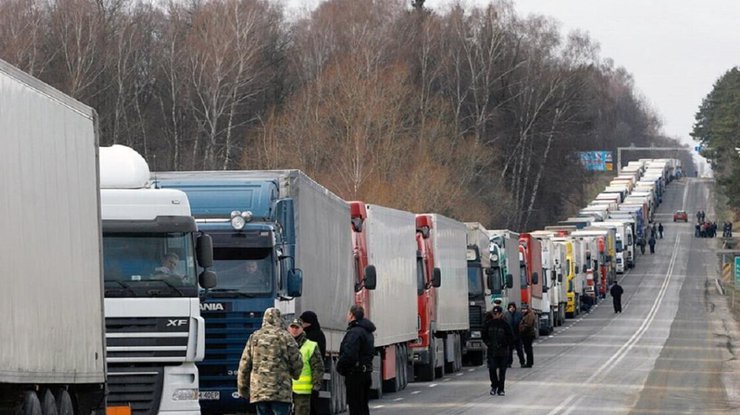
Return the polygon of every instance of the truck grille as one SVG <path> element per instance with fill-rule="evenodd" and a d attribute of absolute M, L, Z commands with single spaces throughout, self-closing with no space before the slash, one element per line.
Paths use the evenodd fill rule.
<path fill-rule="evenodd" d="M 482 310 L 481 306 L 471 305 L 469 308 L 469 318 L 470 328 L 481 328 L 483 322 L 481 310 Z"/>
<path fill-rule="evenodd" d="M 107 406 L 130 406 L 133 415 L 154 415 L 158 413 L 161 396 L 164 370 L 162 366 L 140 367 L 118 367 L 114 365 L 108 365 L 108 387 Z"/>
<path fill-rule="evenodd" d="M 187 355 L 189 328 L 189 318 L 175 317 L 146 317 L 142 318 L 106 318 L 106 345 L 108 362 L 179 362 L 184 360 Z"/>
<path fill-rule="evenodd" d="M 205 357 L 204 361 L 198 364 L 200 385 L 201 389 L 216 388 L 223 387 L 224 384 L 236 384 L 236 373 L 242 353 L 248 337 L 262 325 L 263 312 L 212 312 L 202 311 L 201 315 L 205 318 L 206 346 Z"/>

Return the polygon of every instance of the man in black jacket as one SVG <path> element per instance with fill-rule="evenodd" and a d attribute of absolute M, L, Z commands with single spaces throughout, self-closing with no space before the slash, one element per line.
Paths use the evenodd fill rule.
<path fill-rule="evenodd" d="M 619 285 L 617 281 L 615 281 L 610 290 L 610 293 L 613 298 L 613 305 L 615 313 L 622 313 L 621 297 L 623 293 L 623 288 Z"/>
<path fill-rule="evenodd" d="M 502 317 L 503 309 L 499 306 L 494 306 L 491 312 L 491 318 L 486 320 L 482 333 L 482 340 L 487 346 L 489 376 L 491 384 L 490 395 L 494 395 L 505 396 L 505 376 L 508 365 L 509 351 L 513 343 L 514 336 L 511 327 Z"/>
<path fill-rule="evenodd" d="M 326 356 L 326 340 L 317 316 L 315 312 L 311 311 L 304 311 L 299 318 L 303 321 L 304 330 L 307 339 L 311 340 L 317 343 L 323 360 Z M 313 389 L 311 396 L 311 406 L 310 415 L 318 415 L 319 397 L 319 392 Z"/>
<path fill-rule="evenodd" d="M 364 309 L 360 306 L 352 305 L 347 315 L 348 325 L 347 331 L 340 345 L 339 359 L 337 363 L 337 372 L 345 377 L 346 392 L 350 415 L 369 415 L 369 393 L 371 384 L 372 362 L 374 354 L 374 337 L 372 333 L 377 329 L 372 322 L 364 318 Z"/>

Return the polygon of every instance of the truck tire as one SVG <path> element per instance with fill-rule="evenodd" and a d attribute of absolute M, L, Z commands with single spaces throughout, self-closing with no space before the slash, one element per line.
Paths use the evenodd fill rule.
<path fill-rule="evenodd" d="M 435 379 L 436 365 L 436 357 L 434 343 L 434 338 L 432 338 L 431 343 L 429 347 L 429 356 L 430 356 L 428 364 L 418 365 L 415 370 L 419 381 L 432 381 Z"/>
<path fill-rule="evenodd" d="M 37 395 L 34 391 L 26 391 L 23 395 L 23 399 L 19 406 L 17 407 L 16 411 L 16 415 L 42 415 L 42 410 L 41 403 Z"/>
<path fill-rule="evenodd" d="M 58 414 L 56 402 L 53 395 L 49 389 L 45 389 L 41 394 L 41 400 L 40 398 L 42 413 L 44 415 L 56 415 Z"/>
<path fill-rule="evenodd" d="M 59 389 L 56 394 L 56 399 L 57 411 L 58 415 L 74 415 L 74 408 L 71 397 L 66 389 Z"/>
<path fill-rule="evenodd" d="M 481 349 L 481 351 L 477 351 L 471 352 L 469 354 L 470 362 L 472 366 L 481 366 L 483 363 L 483 357 L 484 353 Z"/>

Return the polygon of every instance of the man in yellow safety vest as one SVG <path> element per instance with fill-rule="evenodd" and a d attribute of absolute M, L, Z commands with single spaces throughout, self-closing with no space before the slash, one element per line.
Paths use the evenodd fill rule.
<path fill-rule="evenodd" d="M 324 372 L 324 365 L 322 356 L 317 343 L 307 339 L 303 329 L 303 322 L 298 318 L 292 320 L 289 326 L 289 331 L 298 344 L 303 361 L 303 368 L 298 380 L 293 380 L 293 391 L 294 415 L 310 415 L 311 395 L 312 391 L 316 391 L 320 390 Z"/>

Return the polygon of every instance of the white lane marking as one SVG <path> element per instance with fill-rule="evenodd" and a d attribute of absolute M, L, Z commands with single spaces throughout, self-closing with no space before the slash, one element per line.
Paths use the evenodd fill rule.
<path fill-rule="evenodd" d="M 439 385 L 435 383 L 433 384 L 428 385 L 429 388 L 433 388 Z"/>
<path fill-rule="evenodd" d="M 385 405 L 377 405 L 373 406 L 373 409 L 380 409 L 385 407 Z"/>
<path fill-rule="evenodd" d="M 654 319 L 660 306 L 661 302 L 667 291 L 671 278 L 673 269 L 677 260 L 678 248 L 680 240 L 680 235 L 677 235 L 676 240 L 674 244 L 673 253 L 662 285 L 647 316 L 638 329 L 627 342 L 622 345 L 613 356 L 609 359 L 590 376 L 585 383 L 590 383 L 599 376 L 616 366 L 617 363 L 623 359 L 626 355 L 641 338 Z"/>
<path fill-rule="evenodd" d="M 404 398 L 397 398 L 392 401 L 397 402 L 404 400 Z"/>
<path fill-rule="evenodd" d="M 422 391 L 412 391 L 411 394 L 413 395 L 418 394 Z"/>
<path fill-rule="evenodd" d="M 457 373 L 456 376 L 459 377 L 463 375 L 463 373 Z"/>
<path fill-rule="evenodd" d="M 444 382 L 448 382 L 452 380 L 451 378 L 446 378 L 445 377 Z"/>
<path fill-rule="evenodd" d="M 627 342 L 622 345 L 613 356 L 609 359 L 584 382 L 588 384 L 593 382 L 595 378 L 607 372 L 626 356 L 626 355 L 642 337 L 651 323 L 655 318 L 661 302 L 667 291 L 668 287 L 677 258 L 680 235 L 677 235 L 674 245 L 673 252 L 669 265 L 659 292 L 655 299 L 646 319 L 642 323 L 638 329 Z M 554 415 L 565 408 L 577 395 L 572 395 L 557 407 L 548 413 L 548 415 Z M 579 397 L 573 406 L 568 408 L 562 415 L 568 415 L 576 408 L 583 399 L 583 397 Z M 684 195 L 684 207 L 687 193 L 685 188 Z"/>
<path fill-rule="evenodd" d="M 472 372 L 476 369 L 472 368 L 467 370 L 469 371 L 467 372 Z"/>
<path fill-rule="evenodd" d="M 562 410 L 568 405 L 569 405 L 572 400 L 576 398 L 576 395 L 571 395 L 564 401 L 558 406 L 551 410 L 547 415 L 554 415 L 561 411 Z"/>

